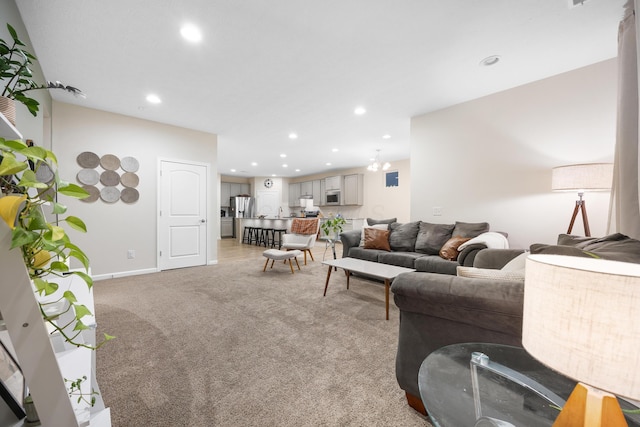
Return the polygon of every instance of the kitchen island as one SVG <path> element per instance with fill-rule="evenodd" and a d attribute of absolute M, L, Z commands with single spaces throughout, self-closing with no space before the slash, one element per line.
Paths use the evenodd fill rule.
<path fill-rule="evenodd" d="M 243 242 L 243 234 L 245 226 L 250 227 L 282 229 L 286 229 L 289 233 L 292 221 L 295 217 L 283 217 L 279 218 L 275 217 L 269 218 L 264 218 L 252 217 L 250 218 L 235 218 L 234 224 L 236 228 L 234 233 L 239 244 Z M 364 221 L 363 217 L 362 218 L 347 219 L 343 231 L 348 231 L 354 229 L 361 229 Z M 296 218 L 303 219 L 314 220 L 314 217 L 298 217 Z M 326 218 L 318 218 L 321 225 Z M 325 237 L 321 229 L 320 231 L 320 237 Z"/>

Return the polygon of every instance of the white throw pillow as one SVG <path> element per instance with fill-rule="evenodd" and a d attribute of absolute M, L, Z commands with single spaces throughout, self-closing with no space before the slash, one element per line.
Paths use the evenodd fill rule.
<path fill-rule="evenodd" d="M 508 241 L 506 237 L 500 233 L 496 232 L 485 232 L 461 244 L 458 250 L 461 251 L 466 247 L 472 244 L 483 244 L 487 246 L 487 248 L 504 249 L 508 249 L 509 245 Z"/>

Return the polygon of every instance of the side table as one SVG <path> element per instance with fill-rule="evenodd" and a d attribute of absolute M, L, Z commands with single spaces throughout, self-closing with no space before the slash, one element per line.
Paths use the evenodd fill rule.
<path fill-rule="evenodd" d="M 433 352 L 424 360 L 419 371 L 419 387 L 421 397 L 433 424 L 437 427 L 461 426 L 492 427 L 524 426 L 528 427 L 551 426 L 577 382 L 546 367 L 532 357 L 522 348 L 496 344 L 478 343 L 465 343 L 447 346 Z M 626 414 L 628 426 L 640 426 L 640 414 Z M 631 403 L 619 398 L 622 409 L 636 409 Z"/>

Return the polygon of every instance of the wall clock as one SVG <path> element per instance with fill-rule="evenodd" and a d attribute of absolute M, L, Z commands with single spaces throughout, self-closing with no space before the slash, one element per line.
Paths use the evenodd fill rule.
<path fill-rule="evenodd" d="M 264 180 L 264 185 L 266 188 L 270 188 L 272 187 L 274 183 L 273 180 L 268 178 Z"/>

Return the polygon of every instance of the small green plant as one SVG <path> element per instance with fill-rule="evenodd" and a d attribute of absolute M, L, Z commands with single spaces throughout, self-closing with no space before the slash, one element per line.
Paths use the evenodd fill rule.
<path fill-rule="evenodd" d="M 79 378 L 74 381 L 64 379 L 65 383 L 69 383 L 68 390 L 69 397 L 77 397 L 77 403 L 84 402 L 88 404 L 92 407 L 94 406 L 96 401 L 96 396 L 100 394 L 93 389 L 92 389 L 90 393 L 84 393 L 81 388 L 83 382 L 87 380 L 86 376 L 81 377 L 83 378 Z"/>
<path fill-rule="evenodd" d="M 94 281 L 88 274 L 89 260 L 85 253 L 70 240 L 60 222 L 64 222 L 75 230 L 86 232 L 86 226 L 82 220 L 74 216 L 60 217 L 66 213 L 67 208 L 57 201 L 56 193 L 80 199 L 88 196 L 87 192 L 78 185 L 62 181 L 57 172 L 57 159 L 52 152 L 41 147 L 30 146 L 19 140 L 6 140 L 0 137 L 0 183 L 5 196 L 0 198 L 0 216 L 12 230 L 11 249 L 20 250 L 30 278 L 39 296 L 51 295 L 59 289 L 58 280 L 69 275 L 79 276 L 90 289 Z M 76 340 L 83 330 L 88 329 L 81 319 L 92 314 L 88 308 L 78 302 L 73 292 L 66 290 L 59 300 L 39 303 L 43 319 L 68 342 L 73 345 L 94 349 L 113 338 L 105 333 L 103 341 L 94 347 Z M 73 312 L 73 320 L 67 324 L 58 324 L 57 320 L 62 313 Z M 51 178 L 48 182 L 42 182 L 36 177 L 40 167 L 44 169 Z M 78 260 L 85 267 L 83 271 L 69 269 L 70 259 Z M 63 302 L 65 309 L 61 312 L 47 313 L 47 308 Z M 54 222 L 49 222 L 44 213 L 44 206 L 51 208 L 51 213 L 59 218 Z"/>
<path fill-rule="evenodd" d="M 321 227 L 325 234 L 330 237 L 335 237 L 337 238 L 339 234 L 343 231 L 343 228 L 346 223 L 346 221 L 340 213 L 335 216 L 331 216 L 322 223 Z"/>
<path fill-rule="evenodd" d="M 4 40 L 0 38 L 0 77 L 4 86 L 0 95 L 19 102 L 25 105 L 33 116 L 36 117 L 39 110 L 39 102 L 28 96 L 27 92 L 35 90 L 50 89 L 61 89 L 69 92 L 77 96 L 84 96 L 80 90 L 71 86 L 67 86 L 59 82 L 48 82 L 45 84 L 37 83 L 30 68 L 37 59 L 34 55 L 24 49 L 25 44 L 19 39 L 16 31 L 11 25 L 7 24 L 7 28 L 13 40 L 8 43 Z"/>

